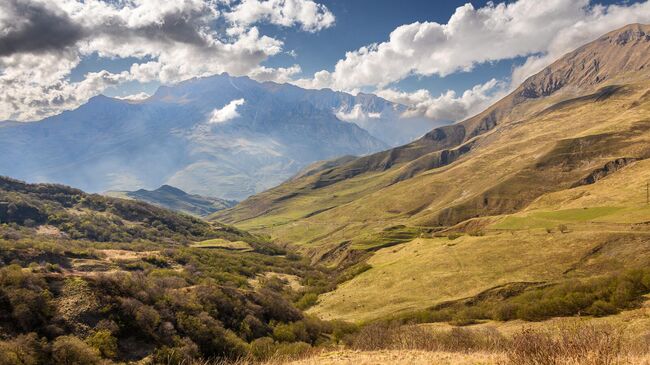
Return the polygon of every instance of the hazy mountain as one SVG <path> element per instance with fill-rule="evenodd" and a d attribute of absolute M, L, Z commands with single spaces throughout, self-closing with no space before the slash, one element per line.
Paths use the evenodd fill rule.
<path fill-rule="evenodd" d="M 188 192 L 228 199 L 240 199 L 278 184 L 312 162 L 344 155 L 363 155 L 387 148 L 389 144 L 403 142 L 422 134 L 429 129 L 432 122 L 420 120 L 402 120 L 398 118 L 404 107 L 372 95 L 360 94 L 356 96 L 325 90 L 306 90 L 290 85 L 256 82 L 246 77 L 232 77 L 223 75 L 185 81 L 173 86 L 162 87 L 149 99 L 136 102 L 97 96 L 81 107 L 37 122 L 25 123 L 8 122 L 0 123 L 0 169 L 3 173 L 27 180 L 59 182 L 77 186 L 89 191 L 132 190 L 170 184 Z M 356 116 L 371 114 L 369 118 L 359 121 L 368 131 L 353 123 L 341 121 L 336 116 L 356 109 Z"/>
<path fill-rule="evenodd" d="M 202 196 L 195 194 L 189 194 L 177 188 L 168 185 L 164 185 L 159 188 L 154 190 L 141 189 L 134 191 L 110 191 L 103 194 L 114 197 L 128 198 L 142 201 L 176 211 L 199 216 L 207 216 L 220 210 L 229 208 L 237 204 L 237 201 Z"/>

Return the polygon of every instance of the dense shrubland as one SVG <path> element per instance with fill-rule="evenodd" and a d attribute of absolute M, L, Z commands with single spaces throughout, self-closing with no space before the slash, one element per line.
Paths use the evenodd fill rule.
<path fill-rule="evenodd" d="M 326 281 L 326 272 L 312 268 L 306 262 L 252 252 L 245 253 L 140 243 L 142 252 L 158 252 L 127 263 L 118 263 L 108 271 L 83 274 L 73 272 L 76 258 L 101 261 L 104 247 L 118 248 L 107 243 L 92 243 L 83 241 L 40 239 L 32 237 L 11 241 L 0 239 L 0 256 L 7 265 L 0 269 L 0 345 L 8 354 L 0 364 L 90 363 L 135 360 L 145 357 L 154 362 L 183 363 L 193 358 L 234 358 L 247 357 L 262 360 L 279 354 L 294 355 L 308 351 L 314 346 L 338 341 L 356 328 L 343 323 L 321 321 L 304 315 L 292 302 L 301 298 L 303 294 L 292 290 L 280 279 L 261 280 L 257 288 L 252 287 L 249 280 L 264 272 L 278 272 L 303 277 L 305 283 Z"/>
<path fill-rule="evenodd" d="M 244 357 L 261 360 L 280 354 L 291 355 L 299 354 L 325 342 L 337 341 L 355 328 L 341 323 L 325 322 L 306 316 L 294 304 L 304 307 L 312 296 L 330 288 L 332 272 L 311 265 L 299 256 L 279 248 L 263 238 L 217 223 L 211 223 L 139 202 L 87 194 L 69 187 L 47 184 L 28 184 L 0 177 L 0 353 L 0 364 L 88 364 L 142 360 L 154 363 L 186 363 L 192 359 L 234 359 Z M 254 250 L 245 252 L 189 247 L 189 243 L 212 238 L 247 242 Z M 292 289 L 285 280 L 262 275 L 270 272 L 300 278 L 300 289 Z"/>

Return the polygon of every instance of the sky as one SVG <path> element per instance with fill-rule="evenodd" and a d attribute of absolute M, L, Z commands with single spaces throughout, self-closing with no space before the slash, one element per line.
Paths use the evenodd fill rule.
<path fill-rule="evenodd" d="M 190 78 L 226 72 L 238 76 L 246 75 L 259 81 L 289 82 L 305 88 L 329 88 L 353 93 L 369 92 L 408 106 L 408 113 L 438 120 L 460 120 L 484 108 L 565 53 L 610 31 L 634 22 L 650 23 L 650 1 L 530 0 L 506 1 L 356 0 L 1 0 L 0 5 L 0 120 L 33 121 L 75 108 L 97 94 L 140 100 L 152 94 L 160 84 L 172 84 Z"/>

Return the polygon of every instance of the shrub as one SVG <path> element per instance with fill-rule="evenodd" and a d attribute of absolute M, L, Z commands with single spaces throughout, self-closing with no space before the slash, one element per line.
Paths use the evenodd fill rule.
<path fill-rule="evenodd" d="M 257 360 L 263 361 L 271 358 L 275 353 L 275 343 L 273 339 L 269 337 L 263 337 L 255 340 L 251 342 L 250 347 L 250 351 L 252 356 Z"/>
<path fill-rule="evenodd" d="M 9 341 L 0 341 L 0 365 L 35 365 L 44 362 L 42 358 L 44 357 L 44 341 L 39 340 L 35 333 L 31 333 L 24 335 L 20 335 Z"/>
<path fill-rule="evenodd" d="M 289 324 L 284 324 L 280 323 L 274 327 L 273 332 L 273 336 L 277 341 L 286 342 L 292 342 L 296 340 L 296 336 L 291 325 Z"/>
<path fill-rule="evenodd" d="M 179 365 L 192 363 L 190 362 L 201 355 L 197 345 L 187 338 L 182 338 L 176 346 L 172 347 L 163 346 L 154 352 L 153 357 L 153 362 L 156 364 Z"/>
<path fill-rule="evenodd" d="M 332 336 L 332 340 L 336 343 L 342 341 L 345 337 L 350 335 L 360 330 L 357 325 L 351 323 L 340 321 L 334 321 L 329 323 L 331 328 Z"/>
<path fill-rule="evenodd" d="M 63 336 L 56 338 L 52 346 L 52 357 L 57 364 L 66 365 L 84 365 L 99 364 L 101 361 L 100 355 L 98 350 L 88 345 L 76 337 L 72 336 Z"/>
<path fill-rule="evenodd" d="M 96 332 L 89 337 L 86 341 L 88 344 L 99 351 L 101 355 L 107 358 L 116 358 L 118 349 L 117 344 L 117 340 L 112 334 L 109 330 L 104 329 Z"/>
<path fill-rule="evenodd" d="M 153 336 L 157 327 L 160 322 L 160 317 L 157 311 L 153 307 L 146 305 L 141 305 L 136 309 L 134 314 L 135 320 L 139 328 L 144 332 L 148 334 Z"/>

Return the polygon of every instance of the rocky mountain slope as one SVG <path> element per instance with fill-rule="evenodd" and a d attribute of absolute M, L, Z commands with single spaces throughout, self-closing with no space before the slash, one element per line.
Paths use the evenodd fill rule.
<path fill-rule="evenodd" d="M 650 155 L 650 26 L 634 24 L 607 34 L 565 56 L 525 82 L 512 93 L 483 112 L 460 123 L 435 129 L 413 143 L 364 157 L 330 162 L 264 193 L 253 196 L 232 209 L 215 214 L 218 219 L 270 234 L 278 243 L 295 244 L 317 261 L 349 266 L 369 258 L 370 269 L 323 298 L 315 311 L 324 316 L 366 319 L 474 295 L 495 286 L 515 282 L 549 282 L 573 275 L 589 275 L 622 268 L 625 262 L 639 264 L 650 258 L 643 246 L 650 214 L 645 205 L 645 186 L 639 169 Z M 574 198 L 598 194 L 601 181 L 635 171 L 620 181 L 630 181 L 625 198 L 610 188 L 605 200 L 587 199 L 577 208 L 563 200 L 554 200 L 535 216 L 536 225 L 526 225 L 530 218 L 515 218 L 547 197 L 564 192 Z M 622 242 L 602 257 L 589 253 L 615 241 Z"/>
<path fill-rule="evenodd" d="M 421 120 L 400 120 L 399 116 L 404 107 L 371 95 L 360 94 L 356 96 L 325 90 L 305 90 L 294 86 L 257 82 L 245 77 L 231 77 L 224 74 L 162 87 L 149 99 L 136 102 L 97 96 L 79 108 L 38 122 L 24 123 L 0 122 L 0 169 L 4 174 L 32 181 L 65 183 L 90 191 L 133 190 L 170 184 L 190 193 L 239 200 L 280 183 L 314 161 L 346 155 L 364 155 L 419 136 L 431 128 L 432 122 Z M 355 121 L 367 128 L 363 129 L 353 122 L 343 121 L 336 117 L 348 114 L 356 107 L 364 115 L 372 114 L 373 118 L 361 118 Z M 394 136 L 387 142 L 380 139 L 388 136 Z M 369 131 L 377 132 L 374 137 Z"/>
<path fill-rule="evenodd" d="M 139 200 L 168 209 L 198 216 L 207 216 L 220 210 L 230 208 L 237 204 L 237 201 L 202 196 L 195 194 L 189 194 L 177 188 L 168 185 L 164 185 L 159 188 L 154 190 L 141 189 L 134 191 L 110 191 L 103 194 L 115 197 Z"/>

